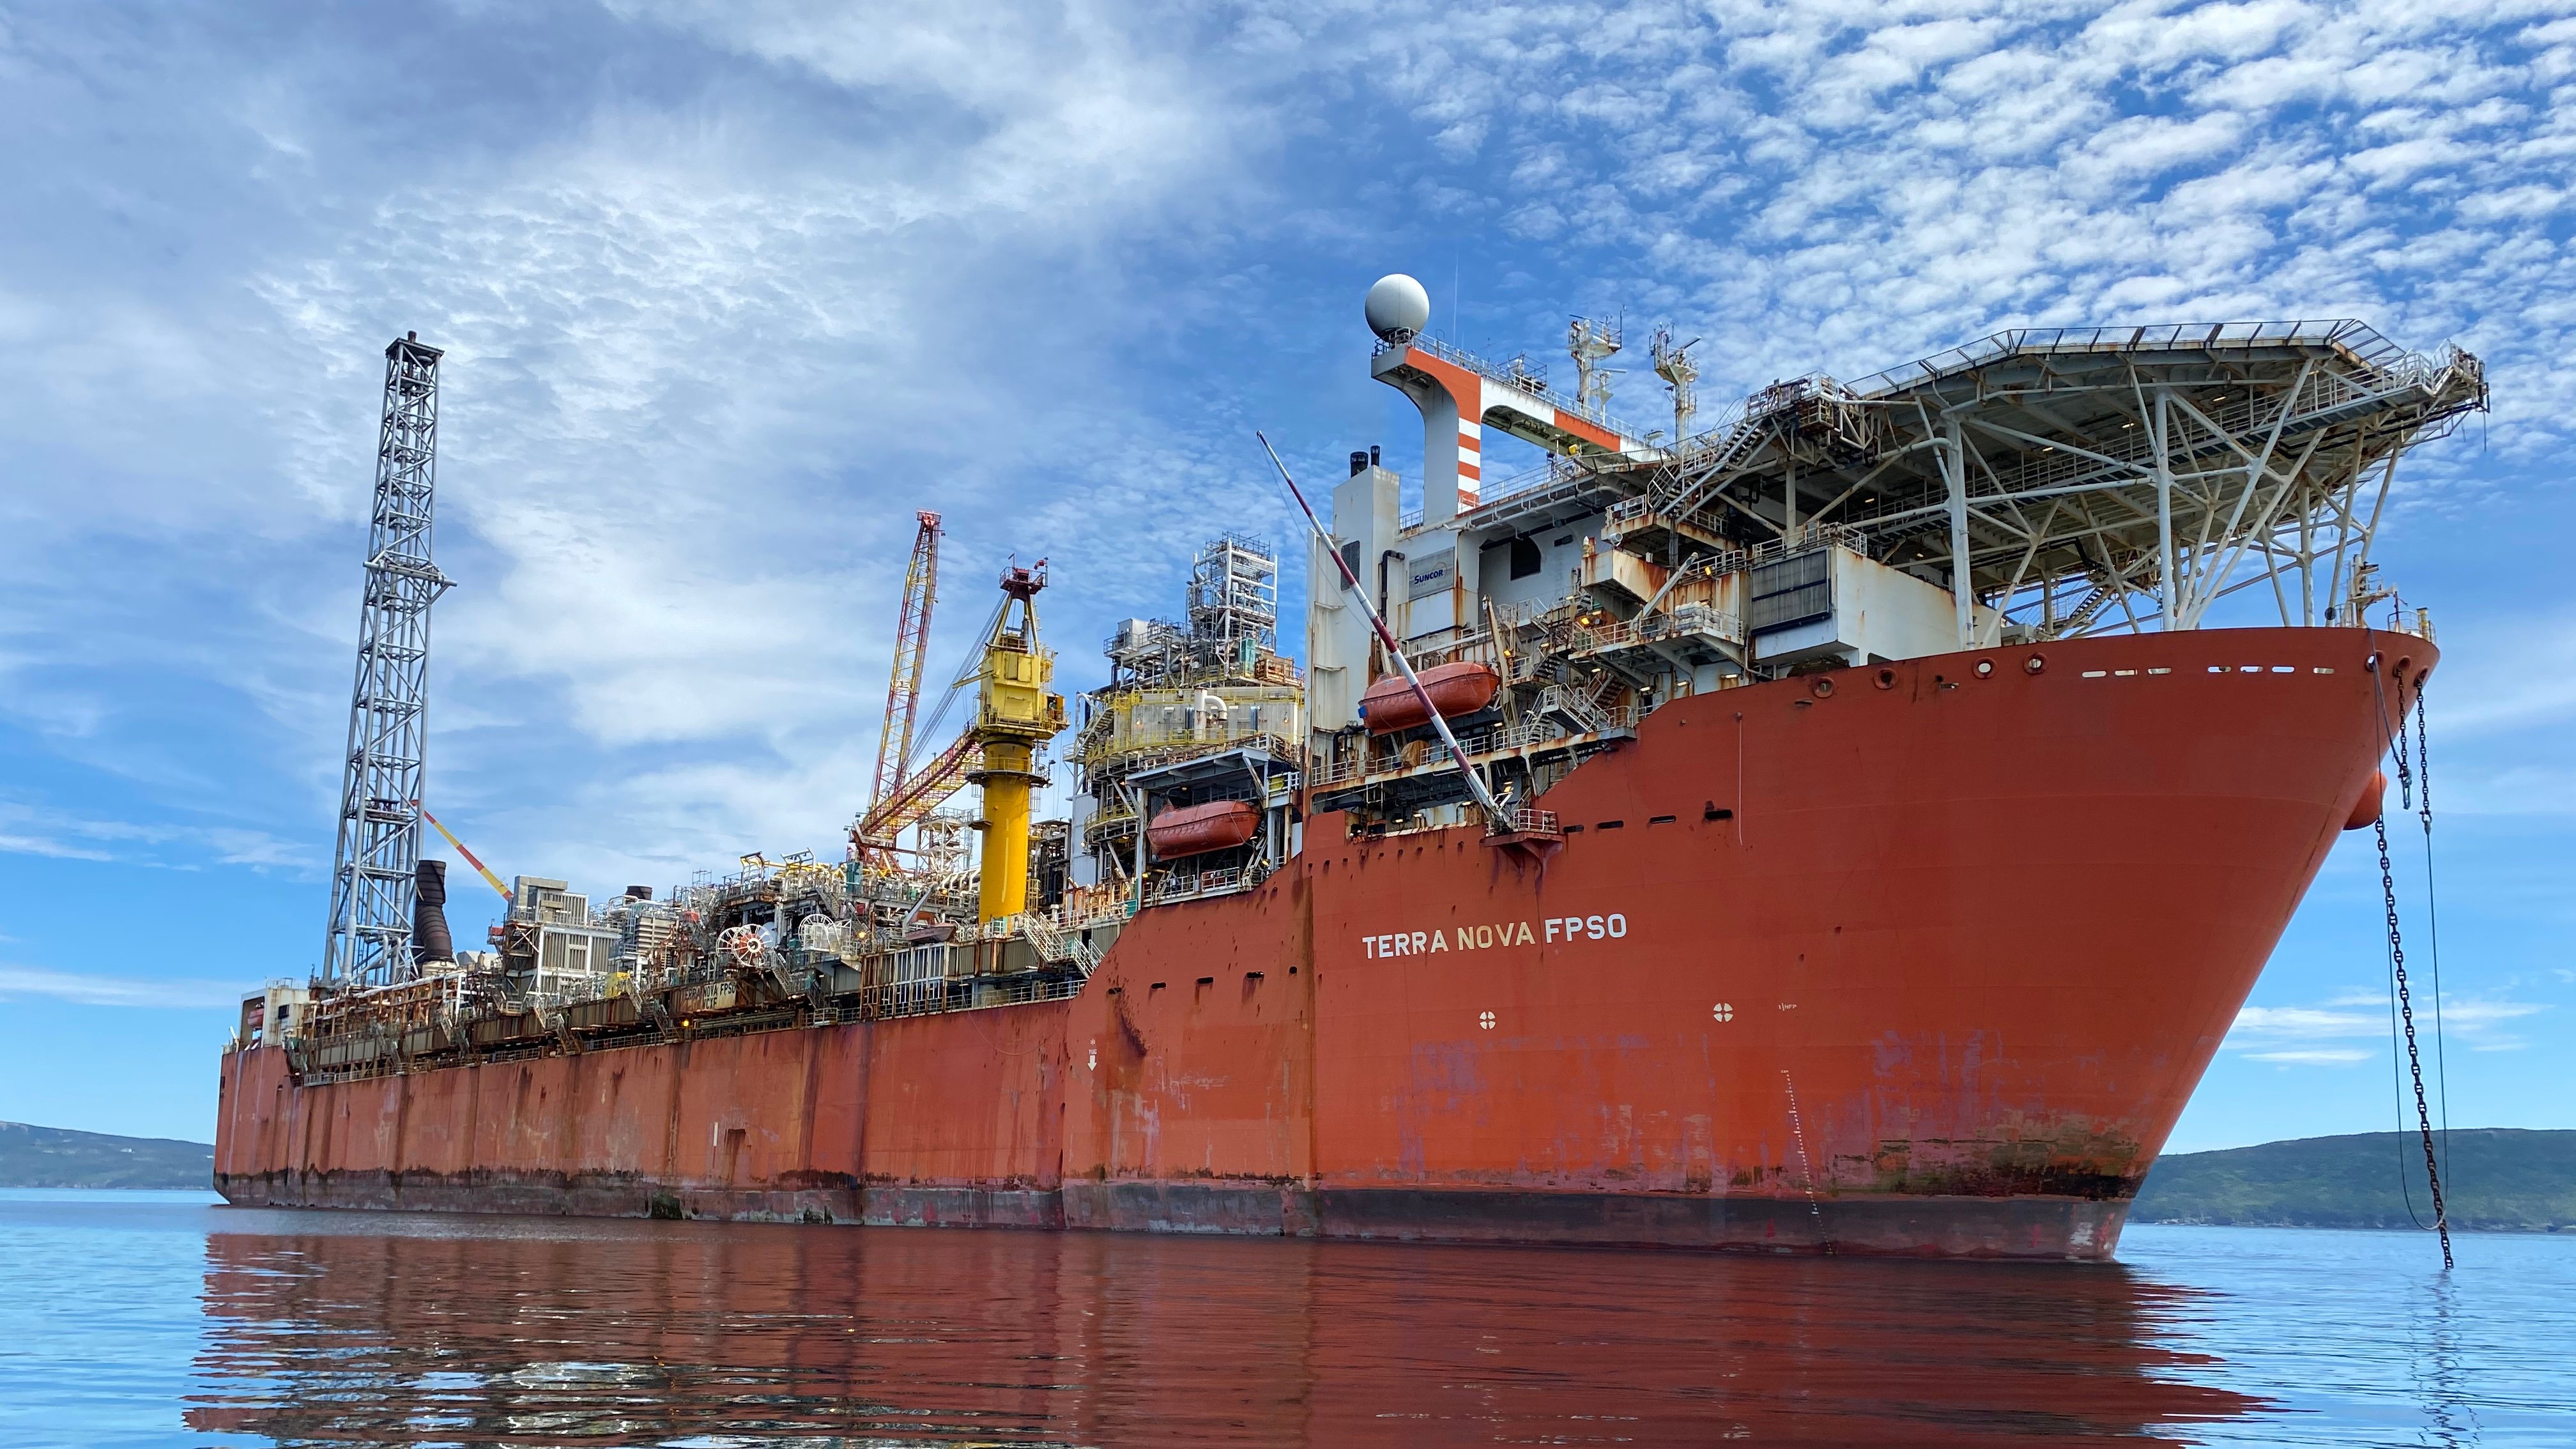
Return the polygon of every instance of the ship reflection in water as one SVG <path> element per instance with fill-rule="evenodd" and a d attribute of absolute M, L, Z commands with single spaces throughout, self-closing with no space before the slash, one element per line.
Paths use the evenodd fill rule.
<path fill-rule="evenodd" d="M 283 1440 L 529 1444 L 924 1443 L 1678 1443 L 1728 1439 L 1959 1444 L 2135 1434 L 2245 1414 L 2261 1401 L 2180 1380 L 2193 1360 L 2157 1344 L 2201 1309 L 2202 1293 L 2153 1283 L 2122 1267 L 1791 1259 L 1106 1235 L 241 1212 L 209 1236 L 204 1295 L 207 1330 L 189 1428 Z"/>

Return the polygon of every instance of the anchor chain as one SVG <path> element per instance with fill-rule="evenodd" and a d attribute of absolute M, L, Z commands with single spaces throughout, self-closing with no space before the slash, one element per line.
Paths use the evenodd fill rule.
<path fill-rule="evenodd" d="M 2447 1097 L 2446 1033 L 2444 1029 L 2437 888 L 2434 863 L 2432 795 L 2424 681 L 2419 679 L 2415 703 L 2415 742 L 2417 755 L 2418 817 L 2422 831 L 2425 860 L 2426 933 L 2431 983 L 2436 1053 L 2437 1091 L 2440 1099 L 2443 1139 L 2443 1162 L 2447 1171 L 2450 1126 Z"/>
<path fill-rule="evenodd" d="M 2429 1105 L 2425 1088 L 2409 980 L 2407 975 L 2389 851 L 2385 811 L 2373 824 L 2383 888 L 2385 919 L 2394 986 L 2400 1013 L 2424 1157 L 2445 1270 L 2455 1266 Z M 2414 772 L 2410 767 L 2407 723 L 2402 705 L 2397 717 L 2396 757 L 2401 783 L 2401 808 L 2414 806 Z M 2372 667 L 2376 674 L 2379 660 L 2373 658 Z"/>

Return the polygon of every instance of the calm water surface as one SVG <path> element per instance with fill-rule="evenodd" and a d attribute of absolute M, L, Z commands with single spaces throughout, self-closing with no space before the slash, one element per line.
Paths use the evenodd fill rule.
<path fill-rule="evenodd" d="M 2134 1227 L 2118 1267 L 1906 1263 L 1174 1238 L 238 1211 L 195 1194 L 0 1192 L 0 1443 L 12 1445 L 482 1445 L 1697 1444 L 1718 1441 L 1959 1445 L 2125 1438 L 2177 1443 L 2576 1445 L 2576 1237 L 2469 1237 L 2447 1282 L 2428 1239 L 2396 1234 Z"/>

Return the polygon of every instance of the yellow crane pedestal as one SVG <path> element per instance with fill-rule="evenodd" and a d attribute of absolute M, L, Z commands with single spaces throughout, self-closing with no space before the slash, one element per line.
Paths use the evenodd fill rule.
<path fill-rule="evenodd" d="M 978 919 L 987 922 L 1020 914 L 1026 909 L 1031 789 L 1045 778 L 1034 766 L 1036 749 L 1062 731 L 1066 722 L 1064 699 L 1046 688 L 1052 678 L 1053 656 L 1039 642 L 1033 596 L 1046 586 L 1044 560 L 1033 569 L 1009 568 L 1000 582 L 1007 599 L 986 649 L 979 675 L 978 713 L 967 734 L 980 748 L 981 764 L 967 779 L 983 788 L 983 810 Z"/>
<path fill-rule="evenodd" d="M 979 918 L 984 922 L 1019 914 L 1026 909 L 1031 791 L 1044 778 L 1031 769 L 1032 749 L 1022 744 L 987 744 L 984 755 L 984 768 L 968 777 L 982 788 L 983 818 L 980 824 L 983 842 L 979 889 Z"/>

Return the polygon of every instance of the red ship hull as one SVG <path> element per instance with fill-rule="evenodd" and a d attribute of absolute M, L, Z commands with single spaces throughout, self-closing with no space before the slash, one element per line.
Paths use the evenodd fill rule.
<path fill-rule="evenodd" d="M 439 1069 L 338 1085 L 297 1085 L 275 1047 L 226 1056 L 216 1186 L 236 1204 L 702 1216 L 2068 1258 L 2108 1257 L 2132 1197 L 2368 781 L 2435 650 L 2419 637 L 2344 629 L 2266 629 L 2100 638 L 1914 660 L 1676 699 L 1543 797 L 1569 832 L 1554 852 L 1496 848 L 1474 828 L 1349 839 L 1337 814 L 1307 821 L 1303 853 L 1255 891 L 1139 913 L 1075 1000 Z"/>

